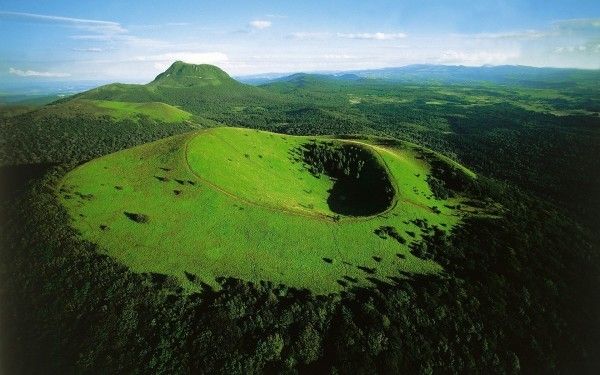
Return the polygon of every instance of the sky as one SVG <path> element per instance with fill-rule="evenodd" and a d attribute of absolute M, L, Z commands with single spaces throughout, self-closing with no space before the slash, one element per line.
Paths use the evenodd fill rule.
<path fill-rule="evenodd" d="M 419 63 L 474 66 L 510 64 L 600 69 L 600 0 L 499 0 L 331 1 L 322 0 L 278 1 L 118 1 L 112 0 L 60 1 L 0 1 L 0 85 L 15 82 L 95 80 L 129 82 L 148 82 L 175 61 L 215 64 L 234 76 L 274 72 L 333 71 L 402 66 Z"/>

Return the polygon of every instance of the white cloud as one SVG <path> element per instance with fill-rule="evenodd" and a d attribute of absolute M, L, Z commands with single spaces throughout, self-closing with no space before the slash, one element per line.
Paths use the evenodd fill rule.
<path fill-rule="evenodd" d="M 211 63 L 227 61 L 229 57 L 225 54 L 220 52 L 205 52 L 201 53 L 195 52 L 174 52 L 170 53 L 166 53 L 154 55 L 146 56 L 140 56 L 135 59 L 138 61 L 157 61 L 170 60 L 175 61 L 180 60 L 186 62 L 195 64 L 206 63 Z"/>
<path fill-rule="evenodd" d="M 295 32 L 288 35 L 291 39 L 308 40 L 315 39 L 313 40 L 324 39 L 334 36 L 341 38 L 350 39 L 377 40 L 394 40 L 406 38 L 408 36 L 404 33 L 385 33 L 381 32 L 369 33 L 340 33 L 334 34 L 327 32 Z"/>
<path fill-rule="evenodd" d="M 556 33 L 548 30 L 523 30 L 521 31 L 516 31 L 493 33 L 462 34 L 451 34 L 451 36 L 458 37 L 468 38 L 476 40 L 508 40 L 506 41 L 515 40 L 534 40 L 550 36 Z"/>
<path fill-rule="evenodd" d="M 158 40 L 140 37 L 130 34 L 128 30 L 116 22 L 111 21 L 95 20 L 36 14 L 12 12 L 0 12 L 0 20 L 4 19 L 25 22 L 30 22 L 50 24 L 68 27 L 81 31 L 81 34 L 68 36 L 71 39 L 81 41 L 91 41 L 101 43 L 110 43 L 121 44 L 127 48 L 163 48 L 168 47 L 170 43 Z M 72 50 L 83 52 L 100 52 L 100 48 L 80 48 Z M 180 26 L 187 25 L 187 23 L 172 23 L 169 25 Z M 102 48 L 102 50 L 106 50 L 110 48 Z"/>
<path fill-rule="evenodd" d="M 331 35 L 330 33 L 324 32 L 295 32 L 289 35 L 289 37 L 293 39 L 306 40 L 316 39 L 316 40 L 320 39 L 324 39 L 330 37 Z"/>
<path fill-rule="evenodd" d="M 322 56 L 322 58 L 328 60 L 341 60 L 354 59 L 357 57 L 356 56 L 345 54 L 326 54 Z"/>
<path fill-rule="evenodd" d="M 593 42 L 591 43 L 578 45 L 562 46 L 555 47 L 554 52 L 559 53 L 582 53 L 589 52 L 591 53 L 600 51 L 600 44 L 595 46 Z"/>
<path fill-rule="evenodd" d="M 355 39 L 380 40 L 393 40 L 405 38 L 407 35 L 404 33 L 389 33 L 377 32 L 375 33 L 338 33 L 337 36 L 342 38 Z"/>
<path fill-rule="evenodd" d="M 555 39 L 567 37 L 594 37 L 600 35 L 600 18 L 592 18 L 588 19 L 572 19 L 562 20 L 554 22 L 547 27 L 537 30 L 526 30 L 498 33 L 465 34 L 464 36 L 480 39 L 503 39 L 522 40 Z"/>
<path fill-rule="evenodd" d="M 30 13 L 12 12 L 8 12 L 0 11 L 0 18 L 11 20 L 44 23 L 60 24 L 103 34 L 115 34 L 128 32 L 119 23 L 111 21 L 94 20 L 74 18 L 58 16 L 34 14 Z"/>
<path fill-rule="evenodd" d="M 89 34 L 87 35 L 73 35 L 69 37 L 74 40 L 78 40 L 100 42 L 113 42 L 122 43 L 128 47 L 149 48 L 162 48 L 167 47 L 172 44 L 167 42 L 159 40 L 145 38 L 141 38 L 136 36 L 127 34 L 111 35 L 103 35 Z"/>
<path fill-rule="evenodd" d="M 9 70 L 9 74 L 11 74 L 23 77 L 67 77 L 71 75 L 69 73 L 53 72 L 44 72 L 29 70 L 24 70 L 16 69 L 11 67 Z"/>
<path fill-rule="evenodd" d="M 558 21 L 553 24 L 554 27 L 560 30 L 565 31 L 600 31 L 600 18 L 590 18 L 588 19 L 571 19 Z"/>
<path fill-rule="evenodd" d="M 437 59 L 436 63 L 447 63 L 469 65 L 481 65 L 490 64 L 495 65 L 508 63 L 520 57 L 520 53 L 517 51 L 463 51 L 450 50 L 446 51 L 443 51 Z"/>
<path fill-rule="evenodd" d="M 75 40 L 82 40 L 101 41 L 109 41 L 114 39 L 114 36 L 110 35 L 101 35 L 93 34 L 89 35 L 88 34 L 84 35 L 72 35 L 68 37 Z"/>
<path fill-rule="evenodd" d="M 249 23 L 250 27 L 261 30 L 264 29 L 271 27 L 272 23 L 271 21 L 263 20 L 254 20 Z"/>
<path fill-rule="evenodd" d="M 96 47 L 89 47 L 87 48 L 75 48 L 71 49 L 74 51 L 81 52 L 102 52 L 103 50 L 103 49 Z"/>

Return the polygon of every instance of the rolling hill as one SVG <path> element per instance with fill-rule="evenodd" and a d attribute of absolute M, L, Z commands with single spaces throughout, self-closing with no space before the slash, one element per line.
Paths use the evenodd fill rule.
<path fill-rule="evenodd" d="M 266 107 L 289 102 L 289 100 L 279 95 L 260 88 L 240 83 L 232 78 L 216 66 L 210 65 L 199 65 L 189 64 L 178 61 L 170 66 L 166 71 L 160 74 L 151 82 L 145 85 L 127 84 L 110 84 L 93 89 L 66 99 L 66 102 L 79 99 L 98 100 L 107 100 L 129 102 L 160 102 L 174 106 L 196 115 L 217 120 L 223 119 L 223 111 L 232 111 L 236 108 L 248 107 L 249 102 L 255 107 Z"/>
<path fill-rule="evenodd" d="M 192 87 L 207 87 L 226 86 L 236 88 L 243 86 L 231 77 L 221 69 L 213 65 L 204 64 L 196 65 L 188 64 L 180 61 L 176 61 L 166 71 L 158 75 L 148 86 Z"/>
<path fill-rule="evenodd" d="M 232 128 L 216 128 L 167 139 L 109 155 L 82 165 L 65 176 L 60 188 L 62 201 L 69 210 L 74 225 L 86 239 L 98 244 L 109 254 L 139 272 L 167 274 L 179 279 L 192 290 L 203 284 L 218 287 L 219 278 L 234 277 L 254 282 L 267 281 L 322 293 L 334 292 L 348 287 L 387 283 L 402 277 L 402 273 L 419 274 L 439 273 L 442 267 L 411 250 L 423 235 L 438 231 L 448 231 L 466 217 L 476 215 L 463 195 L 436 197 L 431 186 L 431 165 L 423 160 L 425 153 L 431 157 L 430 162 L 450 168 L 467 180 L 473 179 L 472 173 L 416 146 L 406 143 L 389 144 L 377 139 L 286 136 L 272 133 Z"/>
<path fill-rule="evenodd" d="M 363 83 L 373 79 L 381 82 L 413 84 L 417 83 L 444 84 L 487 84 L 516 85 L 524 87 L 547 88 L 573 87 L 577 86 L 590 87 L 600 82 L 600 73 L 596 70 L 560 68 L 543 68 L 513 65 L 489 66 L 476 67 L 472 66 L 420 64 L 406 66 L 334 72 L 324 72 L 262 75 L 243 77 L 238 77 L 241 81 L 259 85 L 263 85 L 281 82 L 294 82 L 308 78 L 342 82 L 342 81 Z"/>
<path fill-rule="evenodd" d="M 39 116 L 52 116 L 62 118 L 74 117 L 83 115 L 88 116 L 108 116 L 116 120 L 129 119 L 134 119 L 140 116 L 144 116 L 150 119 L 167 123 L 174 123 L 188 121 L 193 121 L 194 116 L 190 113 L 173 106 L 160 102 L 127 102 L 112 100 L 103 100 L 75 99 L 56 105 L 47 106 L 42 109 L 34 113 Z"/>

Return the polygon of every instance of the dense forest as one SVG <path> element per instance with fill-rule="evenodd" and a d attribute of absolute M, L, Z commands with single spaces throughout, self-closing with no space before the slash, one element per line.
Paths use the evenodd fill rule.
<path fill-rule="evenodd" d="M 299 160 L 308 168 L 311 174 L 318 178 L 322 175 L 326 175 L 335 181 L 329 193 L 328 204 L 332 211 L 338 214 L 357 216 L 368 216 L 384 211 L 392 205 L 395 191 L 384 167 L 376 160 L 376 156 L 367 150 L 357 145 L 350 144 L 340 145 L 333 142 L 318 142 L 314 141 L 305 144 L 297 151 Z"/>
<path fill-rule="evenodd" d="M 597 218 L 600 207 L 599 162 L 596 153 L 600 141 L 597 90 L 578 86 L 561 89 L 532 89 L 524 86 L 403 84 L 374 81 L 317 81 L 298 85 L 294 81 L 266 84 L 259 88 L 244 86 L 243 94 L 219 95 L 219 88 L 210 89 L 211 94 L 190 97 L 171 87 L 158 90 L 165 96 L 150 99 L 173 103 L 197 116 L 194 121 L 168 125 L 142 116 L 126 120 L 78 115 L 44 117 L 44 108 L 3 114 L 0 118 L 0 155 L 3 186 L 1 223 L 0 298 L 0 329 L 7 335 L 0 348 L 3 373 L 374 373 L 596 373 L 600 367 L 600 241 Z M 188 294 L 174 279 L 159 274 L 136 274 L 99 251 L 94 244 L 82 241 L 69 225 L 68 215 L 56 198 L 54 185 L 68 170 L 92 158 L 175 134 L 220 124 L 235 125 L 295 134 L 374 134 L 414 141 L 460 161 L 479 174 L 476 182 L 453 180 L 453 171 L 433 168 L 430 184 L 438 184 L 437 194 L 452 194 L 453 189 L 467 191 L 475 198 L 490 199 L 504 207 L 502 217 L 472 218 L 448 234 L 435 230 L 411 250 L 414 255 L 440 263 L 445 271 L 437 276 L 415 276 L 326 296 L 265 282 L 255 284 L 223 277 L 220 289 Z M 137 94 L 126 93 L 117 100 L 135 101 Z M 98 97 L 107 94 L 99 90 L 89 93 Z"/>

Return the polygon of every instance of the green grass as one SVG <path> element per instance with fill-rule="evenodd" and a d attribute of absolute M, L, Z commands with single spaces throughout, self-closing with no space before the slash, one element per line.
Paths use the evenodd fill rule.
<path fill-rule="evenodd" d="M 224 129 L 220 131 L 209 132 L 191 140 L 188 145 L 188 159 L 191 171 L 226 194 L 238 197 L 247 203 L 262 205 L 269 208 L 299 213 L 310 214 L 334 215 L 323 198 L 327 196 L 327 192 L 334 184 L 328 177 L 316 178 L 309 174 L 301 164 L 290 161 L 292 150 L 306 142 L 306 138 L 285 136 L 271 133 L 261 137 L 253 136 L 254 132 L 237 130 L 233 131 Z"/>
<path fill-rule="evenodd" d="M 240 84 L 232 79 L 229 75 L 219 68 L 215 66 L 206 64 L 193 65 L 177 61 L 170 66 L 166 71 L 158 75 L 154 81 L 148 85 L 153 86 L 157 85 L 175 87 L 196 87 L 219 86 L 235 86 Z"/>
<path fill-rule="evenodd" d="M 174 106 L 160 102 L 145 102 L 141 103 L 103 100 L 76 99 L 46 107 L 44 112 L 57 115 L 69 116 L 75 114 L 88 114 L 98 116 L 106 115 L 118 120 L 128 118 L 134 118 L 140 115 L 145 115 L 152 119 L 169 123 L 181 122 L 192 119 L 193 115 Z"/>
<path fill-rule="evenodd" d="M 234 277 L 255 282 L 264 280 L 323 293 L 335 292 L 352 285 L 366 286 L 377 280 L 389 282 L 404 272 L 419 274 L 437 273 L 442 267 L 432 261 L 419 258 L 410 253 L 409 244 L 420 240 L 422 231 L 413 220 L 425 220 L 429 225 L 448 230 L 458 223 L 467 212 L 450 208 L 463 201 L 460 197 L 444 201 L 434 199 L 426 181 L 429 167 L 418 155 L 417 146 L 406 143 L 396 147 L 377 145 L 375 140 L 335 141 L 359 143 L 374 153 L 385 166 L 397 190 L 395 204 L 386 212 L 369 217 L 335 217 L 327 205 L 327 192 L 333 183 L 329 178 L 312 176 L 303 164 L 292 157 L 295 148 L 313 139 L 323 140 L 328 138 L 289 136 L 253 130 L 230 128 L 217 128 L 170 138 L 105 156 L 85 164 L 70 172 L 62 182 L 59 193 L 72 218 L 72 225 L 81 232 L 82 237 L 98 244 L 108 254 L 138 272 L 154 272 L 176 276 L 187 288 L 196 289 L 195 278 L 217 288 L 217 277 Z M 407 241 L 403 244 L 391 238 L 382 238 L 374 232 L 384 226 L 392 227 Z M 131 214 L 143 214 L 147 222 L 131 220 Z"/>
<path fill-rule="evenodd" d="M 137 103 L 108 101 L 102 100 L 93 100 L 92 103 L 99 108 L 109 110 L 111 115 L 118 119 L 134 116 L 138 114 L 146 115 L 154 119 L 166 122 L 179 122 L 189 120 L 192 116 L 191 114 L 173 106 L 160 102 Z"/>

